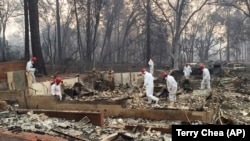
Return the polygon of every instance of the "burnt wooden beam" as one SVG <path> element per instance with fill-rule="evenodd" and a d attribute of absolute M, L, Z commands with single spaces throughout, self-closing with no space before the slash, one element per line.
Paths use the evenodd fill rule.
<path fill-rule="evenodd" d="M 104 125 L 104 117 L 103 113 L 99 112 L 85 111 L 71 111 L 59 110 L 61 111 L 56 110 L 52 110 L 36 109 L 18 109 L 15 111 L 19 114 L 25 114 L 30 111 L 33 111 L 33 113 L 38 114 L 44 113 L 46 115 L 50 117 L 64 118 L 65 119 L 70 120 L 74 120 L 79 121 L 86 116 L 90 119 L 90 121 L 93 125 L 102 126 Z"/>

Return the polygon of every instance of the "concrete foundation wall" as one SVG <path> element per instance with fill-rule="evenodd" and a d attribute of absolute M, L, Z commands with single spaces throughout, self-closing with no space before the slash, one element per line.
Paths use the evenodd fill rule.
<path fill-rule="evenodd" d="M 189 121 L 200 120 L 204 122 L 210 123 L 212 120 L 213 111 L 199 111 L 177 110 L 155 109 L 128 109 L 124 107 L 126 101 L 114 102 L 105 101 L 97 102 L 91 102 L 69 101 L 58 101 L 52 96 L 28 96 L 24 94 L 26 93 L 20 92 L 19 94 L 15 94 L 7 93 L 3 94 L 2 92 L 0 95 L 0 99 L 3 100 L 16 98 L 19 103 L 21 108 L 32 109 L 37 109 L 60 110 L 67 110 L 90 111 L 94 111 L 101 112 L 106 116 L 129 117 L 143 118 L 155 120 L 176 120 Z"/>

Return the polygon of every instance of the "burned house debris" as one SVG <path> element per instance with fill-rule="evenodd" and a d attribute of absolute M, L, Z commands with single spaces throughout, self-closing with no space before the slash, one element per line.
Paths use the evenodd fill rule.
<path fill-rule="evenodd" d="M 182 71 L 175 70 L 171 73 L 181 85 L 178 86 L 176 107 L 169 107 L 168 92 L 166 89 L 165 81 L 161 79 L 160 74 L 163 70 L 155 70 L 155 78 L 154 94 L 160 98 L 159 103 L 160 107 L 154 107 L 147 103 L 147 98 L 144 91 L 140 86 L 143 80 L 140 72 L 129 72 L 101 71 L 95 70 L 78 75 L 77 77 L 73 74 L 62 75 L 63 79 L 64 98 L 63 101 L 58 101 L 53 98 L 49 92 L 50 79 L 46 78 L 42 80 L 38 78 L 38 82 L 28 86 L 23 77 L 18 81 L 13 81 L 13 77 L 23 75 L 23 71 L 7 72 L 6 82 L 0 84 L 5 88 L 1 89 L 0 100 L 0 128 L 2 132 L 0 134 L 0 139 L 11 138 L 23 138 L 27 136 L 31 137 L 36 134 L 37 140 L 42 140 L 46 138 L 52 140 L 93 140 L 109 141 L 114 140 L 171 140 L 171 125 L 178 125 L 216 124 L 223 125 L 231 124 L 235 125 L 240 124 L 250 124 L 250 91 L 248 87 L 249 74 L 245 73 L 239 73 L 233 70 L 224 70 L 222 66 L 223 74 L 218 76 L 213 74 L 211 82 L 212 86 L 212 90 L 199 90 L 200 86 L 201 78 L 192 73 L 189 82 L 185 82 Z M 217 66 L 213 71 L 216 72 Z"/>

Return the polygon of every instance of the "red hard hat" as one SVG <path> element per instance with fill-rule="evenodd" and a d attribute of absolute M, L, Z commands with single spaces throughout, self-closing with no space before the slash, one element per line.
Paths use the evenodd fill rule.
<path fill-rule="evenodd" d="M 168 73 L 166 72 L 162 72 L 162 77 L 164 78 L 168 76 Z"/>
<path fill-rule="evenodd" d="M 37 61 L 37 58 L 36 57 L 32 57 L 32 61 L 35 62 Z"/>
<path fill-rule="evenodd" d="M 199 67 L 201 70 L 204 69 L 204 64 L 200 64 Z"/>
<path fill-rule="evenodd" d="M 186 63 L 185 66 L 188 66 L 190 64 Z"/>
<path fill-rule="evenodd" d="M 145 74 L 146 68 L 142 68 L 141 71 L 144 75 L 144 72 Z"/>
<path fill-rule="evenodd" d="M 58 77 L 56 77 L 55 82 L 58 83 L 62 82 L 62 78 Z"/>

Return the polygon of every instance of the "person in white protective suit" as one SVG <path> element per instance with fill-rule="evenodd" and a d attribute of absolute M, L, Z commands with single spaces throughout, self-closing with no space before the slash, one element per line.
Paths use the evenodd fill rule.
<path fill-rule="evenodd" d="M 210 90 L 211 90 L 210 82 L 210 78 L 211 79 L 209 70 L 206 68 L 205 68 L 204 64 L 200 64 L 199 67 L 202 71 L 202 76 L 201 87 L 202 91 L 205 87 Z"/>
<path fill-rule="evenodd" d="M 146 95 L 148 99 L 148 101 L 149 104 L 153 101 L 151 100 L 155 101 L 155 106 L 160 106 L 158 105 L 159 99 L 160 98 L 158 98 L 153 95 L 154 89 L 154 78 L 151 73 L 147 72 L 147 71 L 144 67 L 141 71 L 143 75 L 144 73 L 144 82 L 143 87 L 145 87 L 146 91 Z"/>
<path fill-rule="evenodd" d="M 59 99 L 61 102 L 62 98 L 61 83 L 63 83 L 62 78 L 58 77 L 55 78 L 57 79 L 53 80 L 55 81 L 51 83 L 51 94 L 56 97 L 59 96 Z"/>
<path fill-rule="evenodd" d="M 192 70 L 188 63 L 186 63 L 183 70 L 185 79 L 189 80 L 190 75 L 192 71 Z"/>
<path fill-rule="evenodd" d="M 32 82 L 35 83 L 36 81 L 35 74 L 36 68 L 33 67 L 33 65 L 37 60 L 37 58 L 36 57 L 32 57 L 27 63 L 26 66 L 26 70 L 29 74 L 27 75 L 31 75 L 32 79 Z"/>
<path fill-rule="evenodd" d="M 166 83 L 169 94 L 169 96 L 170 106 L 174 106 L 176 101 L 176 94 L 178 86 L 176 81 L 173 76 L 169 75 L 167 72 L 163 72 L 162 75 L 162 77 L 166 79 Z"/>
<path fill-rule="evenodd" d="M 153 62 L 154 58 L 152 54 L 148 63 L 150 72 L 149 70 L 149 72 L 153 75 L 154 75 L 154 60 Z"/>

